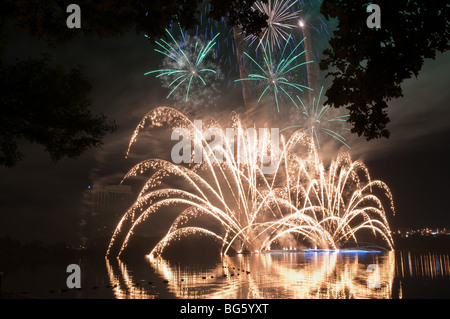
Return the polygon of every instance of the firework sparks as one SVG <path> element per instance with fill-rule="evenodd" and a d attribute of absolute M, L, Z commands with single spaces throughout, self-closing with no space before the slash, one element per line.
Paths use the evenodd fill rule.
<path fill-rule="evenodd" d="M 166 33 L 174 43 L 170 44 L 162 38 L 156 42 L 158 48 L 154 50 L 164 56 L 164 68 L 145 73 L 145 75 L 156 74 L 156 78 L 166 78 L 168 82 L 168 86 L 171 90 L 167 97 L 168 98 L 178 90 L 184 89 L 185 95 L 185 101 L 188 101 L 191 88 L 197 84 L 206 86 L 207 82 L 211 80 L 211 75 L 216 76 L 218 72 L 207 63 L 206 59 L 216 44 L 216 40 L 219 34 L 216 35 L 204 46 L 198 38 L 194 39 L 195 44 L 191 44 L 186 35 L 181 31 L 182 37 L 180 41 L 177 41 L 170 31 L 166 29 Z"/>
<path fill-rule="evenodd" d="M 245 40 L 250 42 L 250 45 L 259 40 L 258 46 L 262 44 L 270 45 L 272 50 L 275 43 L 280 49 L 282 41 L 288 41 L 289 33 L 290 30 L 297 27 L 296 22 L 298 19 L 298 11 L 292 11 L 295 1 L 287 0 L 274 0 L 276 1 L 269 0 L 267 4 L 261 1 L 256 1 L 253 8 L 268 16 L 267 23 L 267 27 L 263 29 L 261 35 L 258 37 L 254 35 L 248 35 Z"/>
<path fill-rule="evenodd" d="M 321 133 L 333 138 L 348 148 L 350 148 L 346 142 L 346 138 L 341 134 L 339 133 L 338 129 L 349 131 L 349 128 L 342 127 L 336 128 L 336 124 L 346 123 L 349 115 L 340 115 L 332 117 L 331 118 L 326 116 L 331 107 L 326 105 L 320 105 L 320 100 L 322 95 L 323 87 L 321 87 L 317 100 L 317 102 L 314 96 L 310 108 L 306 107 L 301 99 L 297 96 L 298 99 L 302 107 L 300 110 L 302 114 L 302 118 L 306 119 L 305 124 L 299 125 L 292 125 L 281 130 L 281 132 L 291 129 L 298 129 L 303 128 L 307 130 L 315 140 L 316 144 L 320 149 L 320 144 L 318 135 Z"/>
<path fill-rule="evenodd" d="M 312 2 L 310 1 L 306 3 L 303 1 L 298 1 L 299 8 L 294 8 L 300 12 L 299 16 L 300 16 L 298 23 L 301 28 L 307 28 L 313 31 L 317 34 L 322 34 L 323 31 L 327 35 L 329 35 L 328 25 L 325 18 L 320 14 L 320 9 L 322 2 L 320 1 L 316 1 Z"/>
<path fill-rule="evenodd" d="M 288 42 L 285 44 L 279 61 L 275 60 L 269 45 L 260 44 L 264 53 L 263 58 L 264 64 L 262 65 L 256 62 L 249 54 L 245 53 L 245 54 L 256 66 L 259 73 L 252 73 L 246 78 L 235 80 L 235 82 L 242 81 L 251 81 L 262 82 L 264 87 L 258 99 L 258 104 L 264 96 L 270 92 L 273 93 L 274 101 L 278 112 L 280 112 L 280 98 L 283 96 L 287 97 L 295 106 L 298 110 L 298 105 L 290 91 L 303 92 L 303 89 L 313 90 L 308 87 L 294 82 L 289 79 L 290 73 L 302 66 L 312 62 L 313 61 L 308 61 L 301 63 L 297 63 L 297 59 L 305 53 L 305 50 L 297 54 L 297 49 L 300 47 L 304 40 L 304 39 L 288 54 L 287 55 L 288 46 Z"/>
<path fill-rule="evenodd" d="M 259 252 L 279 247 L 286 235 L 307 243 L 313 248 L 338 249 L 347 243 L 358 244 L 358 233 L 367 231 L 374 236 L 380 236 L 391 250 L 393 245 L 384 202 L 389 203 L 389 209 L 394 212 L 392 194 L 384 182 L 371 180 L 368 170 L 361 161 L 352 161 L 349 155 L 343 148 L 327 170 L 319 158 L 314 141 L 305 131 L 296 131 L 287 141 L 281 136 L 282 147 L 275 173 L 268 177 L 263 174 L 263 153 L 274 147 L 266 134 L 251 138 L 245 131 L 237 115 L 233 115 L 230 125 L 240 132 L 236 138 L 242 141 L 242 161 L 237 161 L 234 147 L 228 141 L 222 145 L 209 146 L 194 124 L 180 112 L 172 108 L 162 107 L 149 112 L 136 130 L 131 143 L 135 141 L 138 132 L 143 129 L 142 123 L 148 120 L 151 126 L 160 126 L 164 124 L 183 126 L 192 132 L 193 140 L 204 155 L 205 160 L 190 167 L 181 166 L 159 159 L 146 160 L 132 168 L 125 178 L 143 174 L 148 171 L 153 172 L 142 189 L 136 201 L 121 219 L 111 239 L 107 254 L 116 246 L 119 257 L 126 248 L 135 230 L 151 216 L 165 207 L 183 207 L 177 215 L 167 233 L 149 254 L 158 257 L 174 240 L 192 236 L 204 235 L 221 242 L 223 255 L 231 248 L 238 252 L 245 250 Z M 205 216 L 213 219 L 221 231 L 195 225 Z M 186 187 L 162 187 L 172 178 L 182 178 Z M 216 121 L 211 120 L 205 126 L 221 129 Z M 266 145 L 261 148 L 254 145 Z"/>
<path fill-rule="evenodd" d="M 320 14 L 320 9 L 322 1 L 297 1 L 298 6 L 297 8 L 301 13 L 298 22 L 299 31 L 302 37 L 305 37 L 304 47 L 306 52 L 305 54 L 307 61 L 321 61 L 320 55 L 328 44 L 329 36 L 328 25 L 325 18 Z M 318 63 L 313 63 L 308 65 L 307 80 L 308 86 L 315 90 L 318 90 L 321 77 Z M 309 91 L 309 96 L 310 104 L 313 98 L 312 91 Z"/>

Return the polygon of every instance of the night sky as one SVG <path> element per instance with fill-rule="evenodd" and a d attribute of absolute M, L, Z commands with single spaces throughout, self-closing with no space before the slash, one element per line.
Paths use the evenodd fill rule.
<path fill-rule="evenodd" d="M 144 77 L 144 73 L 160 63 L 160 57 L 153 52 L 154 47 L 141 36 L 133 33 L 121 38 L 104 40 L 92 39 L 81 39 L 51 51 L 54 62 L 64 64 L 67 68 L 81 65 L 93 86 L 92 96 L 94 111 L 103 113 L 118 123 L 119 128 L 116 133 L 107 137 L 102 148 L 90 150 L 78 159 L 64 159 L 54 165 L 41 146 L 22 143 L 25 159 L 14 169 L 0 168 L 0 195 L 1 211 L 0 236 L 9 236 L 23 241 L 40 240 L 45 242 L 64 241 L 77 244 L 83 192 L 97 180 L 117 185 L 123 176 L 136 162 L 134 158 L 124 159 L 131 134 L 139 121 L 151 108 L 164 105 L 173 106 L 165 97 L 167 93 L 154 77 Z M 350 142 L 353 159 L 362 158 L 368 167 L 373 178 L 385 181 L 393 193 L 397 215 L 388 217 L 393 229 L 408 227 L 450 227 L 450 210 L 448 206 L 450 186 L 450 109 L 448 105 L 450 98 L 450 53 L 437 55 L 436 60 L 427 60 L 417 79 L 413 78 L 403 84 L 405 97 L 390 102 L 389 109 L 391 138 L 368 142 L 355 136 Z M 48 50 L 44 45 L 21 34 L 8 43 L 8 55 L 11 59 L 27 57 L 32 52 L 37 55 Z M 157 157 L 162 147 L 157 141 L 149 149 L 149 157 Z M 240 90 L 224 90 L 225 98 L 236 99 Z"/>

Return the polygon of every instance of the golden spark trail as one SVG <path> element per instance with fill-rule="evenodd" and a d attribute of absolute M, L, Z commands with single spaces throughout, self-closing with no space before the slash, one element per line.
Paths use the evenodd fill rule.
<path fill-rule="evenodd" d="M 321 248 L 337 250 L 347 247 L 358 247 L 360 235 L 378 240 L 390 251 L 394 248 L 386 213 L 395 213 L 392 195 L 386 184 L 378 180 L 372 180 L 368 170 L 361 160 L 352 161 L 348 150 L 342 148 L 327 167 L 323 164 L 312 134 L 304 130 L 298 130 L 289 137 L 280 136 L 278 150 L 267 129 L 254 134 L 242 124 L 237 114 L 232 113 L 229 126 L 238 132 L 231 141 L 217 121 L 210 117 L 203 121 L 202 127 L 198 127 L 182 113 L 170 107 L 158 107 L 148 113 L 141 121 L 133 134 L 128 148 L 127 155 L 142 130 L 156 127 L 187 128 L 194 145 L 192 160 L 202 155 L 202 161 L 182 165 L 159 159 L 148 159 L 134 166 L 123 179 L 150 173 L 135 202 L 123 215 L 113 234 L 107 250 L 107 255 L 121 255 L 126 249 L 138 226 L 164 208 L 173 207 L 178 210 L 165 236 L 153 247 L 149 247 L 150 256 L 159 257 L 173 241 L 187 237 L 204 235 L 221 243 L 221 254 L 246 251 L 255 252 L 290 248 L 282 246 L 285 238 L 294 239 L 297 247 Z M 211 147 L 202 132 L 213 127 L 224 142 Z M 267 163 L 267 153 L 278 156 L 271 159 L 274 170 L 271 174 L 263 173 Z M 210 223 L 204 223 L 204 218 L 209 218 Z"/>

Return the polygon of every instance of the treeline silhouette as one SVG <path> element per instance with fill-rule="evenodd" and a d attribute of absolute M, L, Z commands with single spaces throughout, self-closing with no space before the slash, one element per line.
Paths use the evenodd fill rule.
<path fill-rule="evenodd" d="M 445 252 L 450 252 L 450 235 L 426 235 L 414 234 L 404 237 L 396 234 L 393 236 L 395 245 L 394 244 L 395 250 L 420 251 Z"/>
<path fill-rule="evenodd" d="M 65 260 L 69 261 L 74 259 L 79 254 L 78 250 L 63 242 L 58 242 L 47 244 L 37 240 L 30 241 L 25 243 L 13 238 L 6 236 L 8 237 L 0 237 L 0 273 L 21 267 L 33 267 L 44 262 L 60 262 L 61 260 Z"/>
<path fill-rule="evenodd" d="M 49 244 L 43 242 L 38 240 L 34 240 L 26 243 L 21 242 L 20 240 L 16 239 L 15 239 L 8 236 L 4 237 L 0 237 L 0 255 L 17 254 L 36 254 L 43 253 L 41 254 L 52 253 L 59 253 L 74 250 L 72 246 L 62 241 Z"/>

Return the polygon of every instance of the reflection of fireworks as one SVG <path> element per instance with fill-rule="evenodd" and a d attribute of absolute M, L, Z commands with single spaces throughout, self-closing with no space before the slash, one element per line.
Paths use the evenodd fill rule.
<path fill-rule="evenodd" d="M 265 45 L 270 45 L 272 49 L 275 42 L 280 48 L 282 40 L 287 41 L 289 34 L 287 31 L 289 31 L 293 28 L 297 27 L 295 19 L 298 19 L 298 12 L 291 10 L 296 1 L 288 0 L 269 0 L 267 4 L 261 1 L 256 1 L 254 5 L 255 10 L 258 10 L 262 13 L 268 15 L 267 23 L 267 27 L 263 29 L 261 35 L 258 37 L 254 35 L 248 35 L 245 40 L 250 41 L 250 45 L 259 39 L 261 40 L 258 45 L 264 44 Z"/>
<path fill-rule="evenodd" d="M 306 107 L 300 98 L 298 98 L 302 106 L 301 110 L 303 115 L 302 118 L 306 117 L 305 124 L 289 126 L 281 130 L 281 132 L 288 129 L 297 129 L 304 128 L 311 134 L 320 149 L 320 144 L 318 134 L 322 133 L 332 137 L 347 147 L 350 148 L 346 143 L 346 139 L 338 131 L 335 124 L 341 124 L 346 122 L 349 116 L 350 115 L 341 115 L 328 118 L 325 116 L 331 107 L 326 105 L 319 106 L 323 88 L 322 86 L 317 101 L 313 98 L 310 109 Z M 347 128 L 338 127 L 344 130 L 350 130 Z"/>
<path fill-rule="evenodd" d="M 119 255 L 125 250 L 136 228 L 150 216 L 165 207 L 184 207 L 174 220 L 169 230 L 162 240 L 155 246 L 150 255 L 159 256 L 168 245 L 177 239 L 198 234 L 209 236 L 221 242 L 224 255 L 231 248 L 238 252 L 244 250 L 257 251 L 270 250 L 274 247 L 278 247 L 287 235 L 314 247 L 337 249 L 348 242 L 358 243 L 357 236 L 363 229 L 382 238 L 391 250 L 393 244 L 382 199 L 376 193 L 386 198 L 393 210 L 392 194 L 383 182 L 371 180 L 367 169 L 361 161 L 353 162 L 348 153 L 342 150 L 326 171 L 317 153 L 315 145 L 309 134 L 297 130 L 286 143 L 281 137 L 282 146 L 279 154 L 267 131 L 259 136 L 246 134 L 237 116 L 232 116 L 231 127 L 237 131 L 238 155 L 234 150 L 234 143 L 227 141 L 222 145 L 209 146 L 197 127 L 187 118 L 175 109 L 163 107 L 157 108 L 146 115 L 137 128 L 130 143 L 134 143 L 139 132 L 148 121 L 153 126 L 171 125 L 188 129 L 195 147 L 203 156 L 203 161 L 190 167 L 181 166 L 159 159 L 151 159 L 138 163 L 124 178 L 135 176 L 151 169 L 156 170 L 147 181 L 136 201 L 121 219 L 112 237 L 107 253 L 119 242 Z M 269 177 L 263 174 L 265 159 L 267 152 L 278 154 L 275 173 Z M 163 183 L 170 183 L 176 177 L 184 181 L 186 190 L 174 187 L 162 188 Z M 215 231 L 217 227 L 199 226 L 195 222 L 200 222 L 202 217 L 210 217 L 221 230 Z M 210 118 L 205 128 L 213 128 L 225 140 L 225 134 L 216 121 Z M 123 240 L 117 240 L 127 222 L 132 223 Z M 305 154 L 300 153 L 300 149 L 307 149 Z M 193 152 L 193 159 L 200 154 Z"/>
<path fill-rule="evenodd" d="M 220 264 L 195 267 L 191 264 L 184 266 L 178 262 L 174 264 L 167 260 L 150 256 L 147 260 L 158 275 L 165 279 L 165 288 L 177 298 L 238 299 L 256 299 L 260 298 L 281 299 L 359 299 L 363 298 L 378 299 L 382 298 L 391 299 L 398 293 L 401 299 L 401 285 L 397 293 L 394 282 L 396 264 L 394 252 L 375 254 L 377 271 L 367 272 L 368 254 L 341 254 L 336 252 L 320 253 L 299 253 L 285 252 L 281 253 L 254 254 L 245 259 L 242 255 L 232 256 L 224 256 Z M 106 259 L 108 273 L 115 297 L 119 299 L 154 298 L 160 298 L 160 292 L 152 285 L 138 285 L 134 284 L 141 278 L 134 269 L 130 270 L 128 266 L 120 260 L 112 260 Z M 378 283 L 378 288 L 370 287 L 373 282 Z"/>
<path fill-rule="evenodd" d="M 165 30 L 174 43 L 170 44 L 163 39 L 156 41 L 158 48 L 154 50 L 164 56 L 163 68 L 145 73 L 145 75 L 154 74 L 158 74 L 156 78 L 164 79 L 164 85 L 172 90 L 167 97 L 168 98 L 178 91 L 183 91 L 183 99 L 187 102 L 192 88 L 196 85 L 208 86 L 206 83 L 217 77 L 217 72 L 214 68 L 213 64 L 206 61 L 216 43 L 216 40 L 219 34 L 216 35 L 204 46 L 198 38 L 194 38 L 193 41 L 182 32 L 182 37 L 180 41 L 176 40 L 169 30 Z"/>
<path fill-rule="evenodd" d="M 258 103 L 267 92 L 272 92 L 274 97 L 275 103 L 279 113 L 279 101 L 281 96 L 285 96 L 298 108 L 297 103 L 290 92 L 292 90 L 299 92 L 303 92 L 303 89 L 311 89 L 307 87 L 291 81 L 289 79 L 289 73 L 310 62 L 296 63 L 296 60 L 306 52 L 304 51 L 297 54 L 296 51 L 303 41 L 303 39 L 285 58 L 284 54 L 288 52 L 286 52 L 288 45 L 288 41 L 285 45 L 279 61 L 275 61 L 269 46 L 262 44 L 264 55 L 264 65 L 258 64 L 251 56 L 246 53 L 245 54 L 250 60 L 254 62 L 257 68 L 262 73 L 251 73 L 248 78 L 239 79 L 234 81 L 254 81 L 258 82 L 262 81 L 264 88 L 258 99 Z"/>

